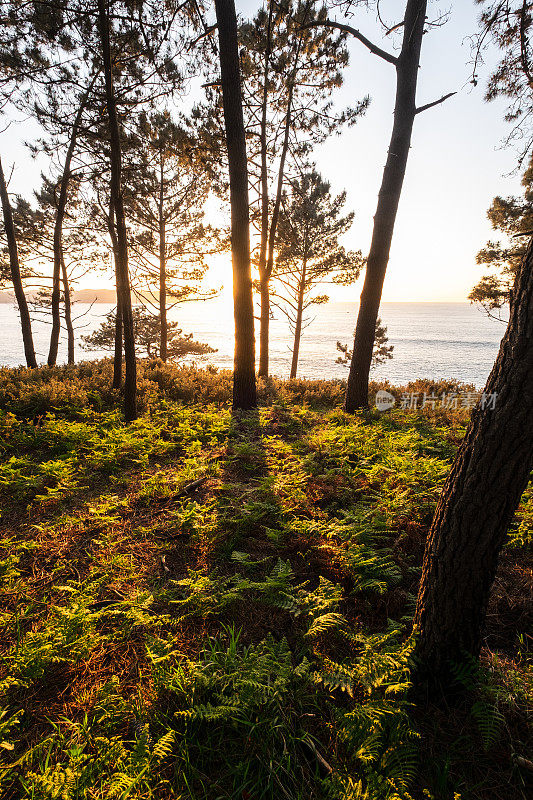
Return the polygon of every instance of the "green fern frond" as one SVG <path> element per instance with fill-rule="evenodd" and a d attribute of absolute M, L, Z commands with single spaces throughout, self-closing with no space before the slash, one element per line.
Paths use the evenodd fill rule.
<path fill-rule="evenodd" d="M 316 637 L 334 631 L 343 631 L 347 624 L 343 615 L 337 612 L 329 612 L 316 617 L 312 622 L 305 635 L 309 637 Z"/>
<path fill-rule="evenodd" d="M 171 755 L 175 743 L 176 737 L 175 731 L 169 729 L 155 744 L 152 750 L 152 754 L 157 760 L 161 760 Z"/>
<path fill-rule="evenodd" d="M 505 721 L 503 715 L 495 705 L 482 700 L 477 700 L 472 706 L 471 713 L 475 721 L 480 734 L 485 751 L 487 751 L 496 744 L 500 737 L 502 727 Z"/>

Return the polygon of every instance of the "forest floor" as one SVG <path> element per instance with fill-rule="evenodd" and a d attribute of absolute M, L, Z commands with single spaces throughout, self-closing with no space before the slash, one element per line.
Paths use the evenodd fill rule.
<path fill-rule="evenodd" d="M 171 368 L 140 371 L 141 417 L 127 427 L 121 420 L 117 396 L 108 391 L 109 363 L 41 371 L 0 370 L 0 627 L 0 794 L 4 799 L 163 798 L 260 800 L 264 798 L 342 798 L 527 799 L 533 790 L 532 486 L 525 494 L 503 554 L 491 600 L 479 673 L 458 673 L 458 680 L 470 688 L 469 701 L 455 708 L 412 702 L 409 692 L 410 627 L 425 539 L 439 492 L 467 423 L 466 412 L 400 411 L 346 415 L 339 406 L 343 387 L 323 382 L 269 385 L 266 404 L 256 413 L 232 417 L 227 401 L 229 375 Z"/>

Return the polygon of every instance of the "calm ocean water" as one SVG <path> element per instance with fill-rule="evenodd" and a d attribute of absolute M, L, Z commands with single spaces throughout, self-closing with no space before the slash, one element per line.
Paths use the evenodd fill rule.
<path fill-rule="evenodd" d="M 388 379 L 396 385 L 418 378 L 455 378 L 482 387 L 494 362 L 505 327 L 501 322 L 488 319 L 484 313 L 467 303 L 383 303 L 380 315 L 388 328 L 389 343 L 394 345 L 394 358 L 373 371 L 373 377 Z M 332 303 L 317 308 L 314 320 L 304 333 L 300 350 L 299 377 L 318 378 L 346 377 L 347 368 L 336 364 L 336 341 L 352 343 L 357 307 L 351 303 Z M 181 309 L 174 309 L 172 316 L 178 320 L 186 333 L 192 332 L 195 338 L 217 348 L 217 352 L 208 357 L 205 362 L 226 368 L 232 367 L 233 331 L 232 311 L 229 304 L 215 301 L 185 304 Z M 14 366 L 23 362 L 23 351 L 17 311 L 10 304 L 0 304 L 0 364 Z M 288 377 L 290 365 L 290 332 L 282 320 L 273 320 L 271 330 L 271 372 L 281 377 Z M 78 303 L 74 307 L 76 317 L 85 313 L 78 321 L 78 337 L 96 328 L 111 306 L 97 303 L 89 312 L 87 306 Z M 34 339 L 40 361 L 45 360 L 48 345 L 49 325 L 34 323 Z M 77 341 L 76 356 L 80 360 L 105 355 L 85 352 Z M 66 360 L 66 344 L 62 336 L 60 359 Z"/>

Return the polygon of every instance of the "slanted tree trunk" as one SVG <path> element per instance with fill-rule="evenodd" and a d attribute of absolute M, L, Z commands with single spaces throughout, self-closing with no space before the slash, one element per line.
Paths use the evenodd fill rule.
<path fill-rule="evenodd" d="M 416 92 L 421 46 L 424 28 L 427 0 L 408 0 L 405 13 L 403 42 L 400 54 L 396 60 L 396 70 L 397 78 L 393 128 L 375 215 L 372 240 L 367 262 L 365 277 L 360 303 L 344 408 L 349 412 L 368 406 L 368 384 L 371 365 L 376 323 L 390 251 L 395 221 L 406 169 L 416 108 Z"/>
<path fill-rule="evenodd" d="M 231 215 L 231 244 L 232 250 L 235 335 L 233 409 L 248 409 L 256 407 L 255 355 L 254 323 L 250 255 L 248 181 L 245 133 L 243 116 L 236 15 L 234 0 L 215 0 L 218 29 L 223 103 L 229 170 Z"/>
<path fill-rule="evenodd" d="M 291 367 L 290 378 L 291 380 L 296 378 L 300 344 L 302 327 L 303 306 L 306 282 L 306 262 L 304 261 L 299 285 L 297 305 L 297 312 L 294 336 L 294 341 Z"/>
<path fill-rule="evenodd" d="M 13 217 L 2 165 L 0 158 L 0 194 L 3 212 L 3 216 L 10 263 L 11 278 L 19 311 L 26 362 L 29 368 L 36 368 L 37 364 L 33 341 L 30 316 L 22 283 Z"/>
<path fill-rule="evenodd" d="M 65 279 L 62 237 L 62 229 L 66 211 L 71 164 L 75 149 L 79 128 L 89 95 L 93 84 L 93 80 L 88 88 L 80 104 L 72 127 L 70 139 L 64 164 L 55 219 L 53 242 L 54 265 L 53 270 L 51 303 L 52 323 L 49 352 L 47 362 L 49 366 L 55 366 L 57 359 L 59 339 L 61 325 L 60 306 L 60 291 L 61 275 L 63 271 L 63 284 L 65 288 Z M 68 332 L 67 310 L 65 298 L 65 318 Z M 72 346 L 72 363 L 74 358 L 74 352 Z"/>
<path fill-rule="evenodd" d="M 515 281 L 507 330 L 502 340 L 498 356 L 485 388 L 485 396 L 495 399 L 495 408 L 478 406 L 474 409 L 466 435 L 456 456 L 439 500 L 427 541 L 414 624 L 419 636 L 416 652 L 417 660 L 416 677 L 419 683 L 427 681 L 433 689 L 440 687 L 445 690 L 453 686 L 454 670 L 470 658 L 478 658 L 482 640 L 482 628 L 500 551 L 510 524 L 533 468 L 533 240 L 531 240 Z"/>
<path fill-rule="evenodd" d="M 161 153 L 160 166 L 160 188 L 158 208 L 159 242 L 159 303 L 160 325 L 160 357 L 165 363 L 167 360 L 168 334 L 167 311 L 166 257 L 166 238 L 164 208 L 164 167 L 163 156 Z"/>
<path fill-rule="evenodd" d="M 64 258 L 63 252 L 61 252 L 61 266 L 64 301 L 64 307 L 65 323 L 67 331 L 67 358 L 68 364 L 75 364 L 75 343 L 74 332 L 71 309 L 71 296 L 67 270 Z"/>
<path fill-rule="evenodd" d="M 110 142 L 110 162 L 111 170 L 110 193 L 116 227 L 117 250 L 115 256 L 115 262 L 117 278 L 117 312 L 120 307 L 123 329 L 125 362 L 124 409 L 126 422 L 133 420 L 137 417 L 136 398 L 136 365 L 133 318 L 128 266 L 128 251 L 127 234 L 121 184 L 121 151 L 120 134 L 114 89 L 110 44 L 109 20 L 106 10 L 106 0 L 98 0 L 99 25 L 102 48 Z"/>

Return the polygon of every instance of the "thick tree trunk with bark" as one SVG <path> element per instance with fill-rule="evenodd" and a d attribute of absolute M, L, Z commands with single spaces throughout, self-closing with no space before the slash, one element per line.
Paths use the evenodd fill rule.
<path fill-rule="evenodd" d="M 74 329 L 72 320 L 71 301 L 71 296 L 67 270 L 64 259 L 63 252 L 61 252 L 61 266 L 64 301 L 64 309 L 65 323 L 67 331 L 67 360 L 68 364 L 75 364 L 75 344 Z"/>
<path fill-rule="evenodd" d="M 168 336 L 167 313 L 166 254 L 166 238 L 164 208 L 164 170 L 163 159 L 161 156 L 160 169 L 160 188 L 158 208 L 159 240 L 159 303 L 160 325 L 160 357 L 165 363 L 167 359 Z"/>
<path fill-rule="evenodd" d="M 115 256 L 117 280 L 117 311 L 120 306 L 123 330 L 125 363 L 124 410 L 126 422 L 133 420 L 137 417 L 136 398 L 136 364 L 133 319 L 128 266 L 128 251 L 127 234 L 121 184 L 121 152 L 120 133 L 113 82 L 112 63 L 110 49 L 109 21 L 106 11 L 106 0 L 98 0 L 99 24 L 103 58 L 110 141 L 110 159 L 111 173 L 110 190 L 114 221 L 116 228 L 117 250 Z"/>
<path fill-rule="evenodd" d="M 416 652 L 416 679 L 435 688 L 449 689 L 454 683 L 454 669 L 469 659 L 478 657 L 482 640 L 482 628 L 500 551 L 510 524 L 533 468 L 533 240 L 531 240 L 515 282 L 507 330 L 502 340 L 498 356 L 485 388 L 485 395 L 495 400 L 495 407 L 475 408 L 464 440 L 456 456 L 439 500 L 428 538 L 414 623 L 419 636 Z"/>
<path fill-rule="evenodd" d="M 2 206 L 5 231 L 9 255 L 11 276 L 20 316 L 22 333 L 26 362 L 27 366 L 36 369 L 37 365 L 33 341 L 30 316 L 21 277 L 15 231 L 11 207 L 1 160 L 0 161 L 0 195 Z"/>
<path fill-rule="evenodd" d="M 368 381 L 371 366 L 376 324 L 390 251 L 395 221 L 406 169 L 416 108 L 416 92 L 421 46 L 424 28 L 427 0 L 408 0 L 405 13 L 402 49 L 396 61 L 397 84 L 393 128 L 376 211 L 371 245 L 368 257 L 356 328 L 354 345 L 346 391 L 345 408 L 349 412 L 368 406 Z"/>
<path fill-rule="evenodd" d="M 302 327 L 303 305 L 306 281 L 306 264 L 304 260 L 298 294 L 296 323 L 295 326 L 293 350 L 290 377 L 291 380 L 296 378 L 300 344 Z"/>
<path fill-rule="evenodd" d="M 255 356 L 254 322 L 250 254 L 248 181 L 245 133 L 243 117 L 236 16 L 234 0 L 215 0 L 218 29 L 224 114 L 229 170 L 231 213 L 231 244 L 232 250 L 235 335 L 233 409 L 248 409 L 256 407 Z"/>

